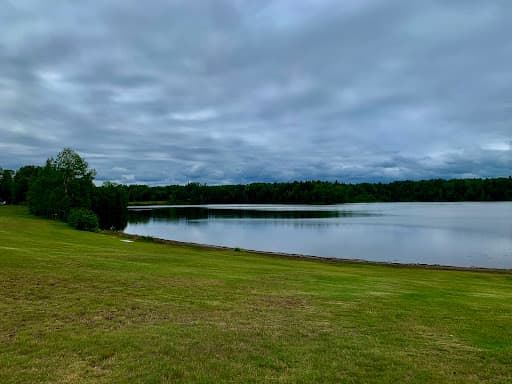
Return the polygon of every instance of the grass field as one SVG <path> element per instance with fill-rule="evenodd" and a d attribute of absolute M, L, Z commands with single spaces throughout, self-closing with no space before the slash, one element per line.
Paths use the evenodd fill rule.
<path fill-rule="evenodd" d="M 298 260 L 189 246 L 171 246 L 142 241 L 124 243 L 116 236 L 75 231 L 58 222 L 33 218 L 21 207 L 0 207 L 0 383 L 202 383 L 236 382 L 317 383 L 512 383 L 512 274 L 432 270 Z"/>

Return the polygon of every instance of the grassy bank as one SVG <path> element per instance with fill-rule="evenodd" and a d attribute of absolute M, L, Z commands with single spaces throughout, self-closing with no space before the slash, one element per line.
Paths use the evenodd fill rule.
<path fill-rule="evenodd" d="M 114 236 L 75 231 L 58 222 L 33 218 L 21 207 L 0 207 L 0 383 L 76 383 L 249 382 L 444 383 L 510 382 L 512 378 L 512 274 L 430 270 L 356 264 L 335 264 L 306 260 L 295 260 L 231 251 L 137 241 L 127 244 Z"/>

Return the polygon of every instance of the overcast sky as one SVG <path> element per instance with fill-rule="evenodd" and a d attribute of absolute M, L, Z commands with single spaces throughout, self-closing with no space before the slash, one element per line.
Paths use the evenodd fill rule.
<path fill-rule="evenodd" d="M 77 150 L 97 172 L 97 179 L 126 183 L 171 184 L 193 181 L 212 184 L 318 179 L 350 182 L 410 179 L 511 176 L 512 172 L 512 1 L 402 0 L 333 0 L 246 1 L 92 0 L 83 1 L 53 0 L 3 0 L 0 9 L 0 167 L 16 169 L 25 164 L 41 164 L 66 146 Z"/>

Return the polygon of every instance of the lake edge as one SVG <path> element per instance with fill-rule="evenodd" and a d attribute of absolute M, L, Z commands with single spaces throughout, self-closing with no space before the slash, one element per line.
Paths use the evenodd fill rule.
<path fill-rule="evenodd" d="M 361 259 L 356 259 L 310 255 L 297 253 L 277 252 L 249 249 L 202 243 L 189 242 L 167 239 L 151 236 L 132 234 L 121 232 L 103 230 L 102 233 L 113 235 L 122 238 L 145 241 L 166 245 L 191 247 L 196 248 L 215 250 L 229 250 L 235 252 L 242 252 L 264 256 L 271 257 L 294 259 L 306 261 L 315 261 L 333 264 L 339 263 L 342 264 L 362 264 L 380 266 L 386 266 L 398 268 L 409 268 L 416 269 L 476 272 L 480 272 L 512 274 L 512 268 L 501 268 L 469 267 L 422 263 L 403 263 L 387 261 L 376 261 Z"/>

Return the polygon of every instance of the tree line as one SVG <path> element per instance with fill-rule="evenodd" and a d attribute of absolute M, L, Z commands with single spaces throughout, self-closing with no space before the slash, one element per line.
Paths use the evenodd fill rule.
<path fill-rule="evenodd" d="M 159 186 L 135 185 L 125 186 L 130 202 L 163 201 L 173 204 L 228 204 L 236 203 L 241 204 L 260 203 L 330 204 L 364 202 L 417 202 L 472 201 L 512 201 L 512 177 L 507 178 L 473 179 L 453 179 L 449 180 L 439 179 L 416 181 L 398 181 L 387 183 L 369 183 L 349 184 L 336 182 L 316 181 L 300 181 L 285 183 L 255 183 L 243 185 L 227 185 L 211 186 L 195 183 L 184 185 Z"/>
<path fill-rule="evenodd" d="M 320 181 L 302 181 L 275 183 L 260 183 L 211 186 L 197 183 L 163 186 L 104 184 L 100 187 L 95 186 L 93 182 L 95 171 L 89 168 L 87 162 L 71 149 L 67 148 L 58 154 L 56 158 L 49 158 L 44 166 L 27 165 L 15 171 L 0 168 L 0 203 L 15 204 L 27 204 L 31 213 L 41 216 L 60 219 L 68 222 L 75 227 L 83 229 L 122 229 L 126 225 L 128 202 L 164 202 L 172 204 L 253 204 L 259 203 L 302 204 L 332 204 L 362 202 L 422 202 L 465 201 L 512 201 L 512 177 L 477 179 L 439 179 L 416 181 L 396 181 L 388 183 L 360 183 L 356 184 Z"/>
<path fill-rule="evenodd" d="M 88 167 L 88 163 L 84 160 L 73 150 L 66 148 L 58 154 L 56 158 L 49 158 L 44 166 L 25 166 L 14 172 L 10 170 L 0 170 L 0 202 L 8 204 L 27 204 L 30 212 L 35 215 L 62 220 L 67 222 L 75 228 L 87 230 L 106 229 L 122 229 L 126 225 L 127 215 L 128 195 L 125 187 L 107 182 L 99 188 L 92 183 L 96 172 Z"/>

